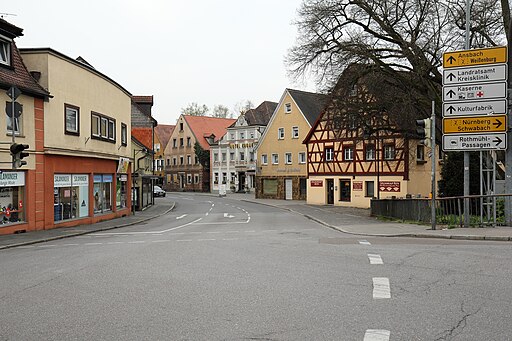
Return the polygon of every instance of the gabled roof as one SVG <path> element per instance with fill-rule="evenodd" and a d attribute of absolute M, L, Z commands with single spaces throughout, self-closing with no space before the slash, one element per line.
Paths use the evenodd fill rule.
<path fill-rule="evenodd" d="M 314 93 L 291 89 L 287 89 L 287 90 L 309 123 L 310 126 L 312 126 L 320 115 L 324 108 L 327 103 L 328 96 L 324 94 Z"/>
<path fill-rule="evenodd" d="M 278 112 L 278 108 L 282 106 L 287 93 L 288 93 L 297 106 L 302 115 L 311 128 L 323 111 L 328 101 L 329 96 L 322 94 L 308 92 L 286 88 L 267 125 L 271 125 Z M 267 135 L 268 129 L 266 129 L 260 139 L 260 141 L 264 141 Z M 256 149 L 256 150 L 263 144 L 258 143 Z"/>
<path fill-rule="evenodd" d="M 161 144 L 161 148 L 164 149 L 168 143 L 173 132 L 175 127 L 175 125 L 170 125 L 158 124 L 155 128 L 155 133 L 158 137 L 160 141 Z"/>
<path fill-rule="evenodd" d="M 153 140 L 153 132 L 152 128 L 137 128 L 132 127 L 131 132 L 131 136 L 135 138 L 147 148 L 152 150 L 153 148 L 152 144 Z"/>
<path fill-rule="evenodd" d="M 244 115 L 248 125 L 267 125 L 270 119 L 278 104 L 279 103 L 268 101 L 263 101 L 257 108 L 248 110 Z"/>
<path fill-rule="evenodd" d="M 51 97 L 48 91 L 38 84 L 36 81 L 28 71 L 22 59 L 14 40 L 11 42 L 11 62 L 12 68 L 6 67 L 0 67 L 0 88 L 7 89 L 14 85 L 23 93 L 33 96 L 46 98 Z M 15 38 L 23 35 L 22 33 L 22 29 L 15 26 L 0 18 L 0 34 L 1 34 L 10 38 Z"/>
<path fill-rule="evenodd" d="M 209 150 L 209 144 L 206 138 L 211 136 L 213 134 L 217 140 L 221 138 L 226 132 L 228 127 L 233 124 L 237 120 L 233 119 L 217 118 L 214 117 L 202 116 L 182 115 L 189 127 L 193 133 L 196 139 L 205 150 Z"/>

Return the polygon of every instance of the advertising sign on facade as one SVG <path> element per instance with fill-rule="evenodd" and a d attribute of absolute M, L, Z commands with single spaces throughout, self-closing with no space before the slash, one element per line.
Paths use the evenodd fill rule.
<path fill-rule="evenodd" d="M 380 181 L 379 184 L 379 190 L 382 192 L 400 192 L 400 182 L 398 181 Z"/>
<path fill-rule="evenodd" d="M 310 183 L 311 187 L 323 187 L 323 180 L 311 180 Z"/>
<path fill-rule="evenodd" d="M 363 189 L 363 182 L 361 181 L 354 181 L 353 184 L 353 190 L 356 191 L 362 191 Z"/>
<path fill-rule="evenodd" d="M 0 174 L 0 187 L 22 186 L 26 185 L 25 184 L 25 173 L 23 172 L 12 172 L 2 171 Z"/>

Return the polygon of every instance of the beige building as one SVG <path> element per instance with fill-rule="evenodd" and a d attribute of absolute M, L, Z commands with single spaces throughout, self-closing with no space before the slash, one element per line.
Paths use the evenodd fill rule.
<path fill-rule="evenodd" d="M 306 146 L 302 142 L 319 116 L 326 102 L 326 96 L 321 94 L 313 93 L 290 89 L 286 89 L 279 102 L 256 149 L 257 156 L 256 185 L 256 198 L 268 198 L 293 200 L 306 199 L 306 190 L 307 168 Z"/>
<path fill-rule="evenodd" d="M 40 175 L 44 180 L 44 201 L 39 208 L 41 212 L 40 217 L 44 217 L 41 228 L 63 227 L 105 220 L 129 214 L 131 205 L 130 192 L 130 175 L 131 143 L 130 136 L 131 94 L 119 84 L 93 67 L 82 58 L 74 59 L 50 48 L 20 49 L 23 60 L 27 68 L 38 80 L 40 85 L 49 91 L 52 97 L 44 105 L 44 118 L 35 122 L 36 138 L 41 134 L 42 149 L 36 154 L 42 167 Z"/>

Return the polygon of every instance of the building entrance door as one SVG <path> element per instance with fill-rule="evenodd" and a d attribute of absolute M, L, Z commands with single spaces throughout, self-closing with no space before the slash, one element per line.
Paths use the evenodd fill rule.
<path fill-rule="evenodd" d="M 328 204 L 333 205 L 334 203 L 334 180 L 332 179 L 326 179 L 327 203 Z"/>
<path fill-rule="evenodd" d="M 351 181 L 349 180 L 344 179 L 340 179 L 340 200 L 343 201 L 351 201 Z"/>
<path fill-rule="evenodd" d="M 245 173 L 242 173 L 242 172 L 238 174 L 239 183 L 238 184 L 238 191 L 241 192 L 245 191 L 246 177 Z"/>
<path fill-rule="evenodd" d="M 285 199 L 288 200 L 292 200 L 293 198 L 293 184 L 292 179 L 285 179 Z"/>

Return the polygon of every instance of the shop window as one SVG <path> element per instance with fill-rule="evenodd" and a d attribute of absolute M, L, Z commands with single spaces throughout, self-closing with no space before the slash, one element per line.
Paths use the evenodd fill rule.
<path fill-rule="evenodd" d="M 126 208 L 127 206 L 127 188 L 128 190 L 127 174 L 118 174 L 117 176 L 116 189 L 116 207 L 119 208 Z"/>
<path fill-rule="evenodd" d="M 112 207 L 111 208 L 112 186 L 113 176 L 109 174 L 103 175 L 94 175 L 93 195 L 94 197 L 94 213 L 98 214 L 106 212 L 111 211 Z"/>
<path fill-rule="evenodd" d="M 374 183 L 375 185 L 374 181 L 365 181 L 365 197 L 374 197 Z"/>
<path fill-rule="evenodd" d="M 75 135 L 79 135 L 79 120 L 80 122 L 79 108 L 75 106 L 69 104 L 65 104 L 65 133 L 68 134 Z"/>
<path fill-rule="evenodd" d="M 277 195 L 277 179 L 263 179 L 263 194 L 273 195 Z"/>
<path fill-rule="evenodd" d="M 54 222 L 78 218 L 81 218 L 89 216 L 89 176 L 86 174 L 54 174 Z"/>
<path fill-rule="evenodd" d="M 24 198 L 25 192 L 25 172 L 16 172 L 4 171 L 0 173 L 0 225 L 26 221 L 25 220 L 24 210 L 25 202 Z"/>

